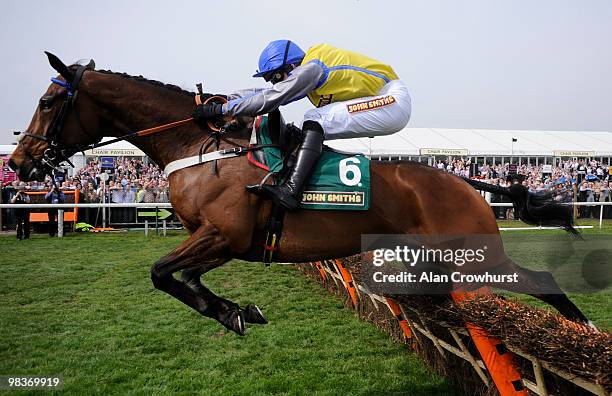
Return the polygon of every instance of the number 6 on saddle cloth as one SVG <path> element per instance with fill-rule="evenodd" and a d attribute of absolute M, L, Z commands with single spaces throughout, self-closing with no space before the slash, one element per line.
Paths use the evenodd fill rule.
<path fill-rule="evenodd" d="M 324 145 L 323 151 L 303 192 L 300 208 L 314 210 L 365 210 L 369 209 L 370 193 L 370 160 L 365 156 L 358 154 L 341 152 Z M 256 120 L 254 134 L 256 141 L 252 139 L 251 143 L 263 145 L 262 155 L 249 155 L 249 161 L 269 171 L 277 184 L 282 181 L 291 165 L 290 161 L 284 162 L 285 153 L 275 146 L 270 146 L 274 137 L 281 142 L 281 148 L 288 147 L 287 151 L 291 151 L 293 144 L 283 144 L 283 134 L 275 125 L 283 125 L 282 118 L 279 112 L 274 112 L 266 116 L 261 116 Z"/>
<path fill-rule="evenodd" d="M 324 145 L 322 153 L 303 192 L 300 208 L 310 210 L 368 210 L 370 197 L 370 160 L 363 155 L 338 152 Z M 291 167 L 291 160 L 284 161 L 287 152 L 291 152 L 297 143 L 283 144 L 284 152 L 275 145 L 270 144 L 275 140 L 283 142 L 283 130 L 284 125 L 280 112 L 276 111 L 266 116 L 259 116 L 255 122 L 251 141 L 251 145 L 260 145 L 262 149 L 256 159 L 251 151 L 247 157 L 251 163 L 268 171 L 268 176 L 272 176 L 277 184 L 281 183 Z M 262 261 L 267 264 L 272 263 L 274 254 L 279 248 L 282 233 L 285 210 L 282 206 L 273 205 L 266 224 L 266 235 Z"/>

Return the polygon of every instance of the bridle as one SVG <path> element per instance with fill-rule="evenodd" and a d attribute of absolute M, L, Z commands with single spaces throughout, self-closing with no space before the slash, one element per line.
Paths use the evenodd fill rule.
<path fill-rule="evenodd" d="M 23 138 L 28 137 L 46 142 L 49 146 L 45 149 L 42 158 L 35 161 L 52 173 L 61 170 L 61 164 L 66 163 L 74 167 L 69 158 L 78 152 L 82 152 L 104 146 L 131 138 L 149 135 L 184 125 L 193 121 L 192 117 L 145 129 L 134 132 L 127 132 L 123 135 L 105 142 L 101 142 L 102 137 L 98 137 L 88 132 L 82 121 L 76 106 L 79 85 L 86 70 L 94 70 L 95 62 L 91 59 L 88 64 L 78 66 L 71 82 L 61 80 L 57 78 L 51 78 L 52 82 L 66 89 L 66 96 L 43 136 L 26 132 L 14 132 Z M 67 145 L 61 142 L 62 133 L 68 116 L 71 111 L 73 112 L 80 130 L 95 143 Z M 219 130 L 212 125 L 209 121 L 209 126 L 214 132 Z"/>
<path fill-rule="evenodd" d="M 58 112 L 54 116 L 45 134 L 39 135 L 26 132 L 20 132 L 21 137 L 29 137 L 47 142 L 48 146 L 39 162 L 45 167 L 52 171 L 59 169 L 61 164 L 66 162 L 74 167 L 69 158 L 76 153 L 84 150 L 83 145 L 66 145 L 61 143 L 61 137 L 69 112 L 73 111 L 78 124 L 82 132 L 96 143 L 101 140 L 88 132 L 82 122 L 76 106 L 75 106 L 78 93 L 78 88 L 84 73 L 88 69 L 93 70 L 95 67 L 95 62 L 91 59 L 87 65 L 79 65 L 76 70 L 73 78 L 71 82 L 65 81 L 55 78 L 51 78 L 52 82 L 66 89 L 66 94 Z"/>
<path fill-rule="evenodd" d="M 134 132 L 125 131 L 123 135 L 101 143 L 102 137 L 97 137 L 89 132 L 82 122 L 76 106 L 79 85 L 86 70 L 94 70 L 95 62 L 91 59 L 87 65 L 79 65 L 76 70 L 74 76 L 70 82 L 51 77 L 52 82 L 66 89 L 66 96 L 58 111 L 52 120 L 46 132 L 42 136 L 26 132 L 15 132 L 23 138 L 28 137 L 46 142 L 48 146 L 40 159 L 33 160 L 53 174 L 57 171 L 62 171 L 61 165 L 65 162 L 74 167 L 69 158 L 78 152 L 82 152 L 135 137 L 142 137 L 178 127 L 195 121 L 192 117 L 145 129 Z M 217 151 L 225 154 L 232 153 L 240 155 L 267 147 L 274 147 L 278 145 L 255 145 L 247 147 L 243 147 L 232 141 L 221 136 L 228 130 L 233 128 L 229 122 L 221 126 L 217 120 L 209 120 L 207 124 L 211 132 L 200 148 L 200 156 L 214 145 Z M 67 145 L 61 142 L 61 138 L 69 112 L 73 112 L 81 131 L 95 143 Z M 195 94 L 196 104 L 204 104 L 214 101 L 228 101 L 224 97 L 212 95 L 206 95 L 202 93 L 201 87 L 198 83 L 199 94 Z M 219 150 L 221 139 L 235 147 L 227 150 Z M 216 159 L 213 166 L 213 173 L 216 173 Z"/>

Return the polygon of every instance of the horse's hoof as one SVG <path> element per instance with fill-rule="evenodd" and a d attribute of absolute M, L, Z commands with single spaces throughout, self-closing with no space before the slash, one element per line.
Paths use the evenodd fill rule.
<path fill-rule="evenodd" d="M 243 310 L 244 318 L 247 323 L 260 324 L 267 324 L 268 322 L 259 308 L 254 304 L 248 304 Z"/>
<path fill-rule="evenodd" d="M 238 310 L 231 313 L 228 318 L 227 322 L 223 323 L 227 329 L 231 330 L 235 332 L 239 335 L 244 336 L 246 333 L 246 328 L 244 314 L 242 310 Z"/>

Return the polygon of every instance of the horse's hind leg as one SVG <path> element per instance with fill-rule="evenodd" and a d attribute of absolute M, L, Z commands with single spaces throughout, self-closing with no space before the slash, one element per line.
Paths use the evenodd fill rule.
<path fill-rule="evenodd" d="M 151 269 L 151 278 L 155 287 L 171 295 L 203 315 L 216 319 L 227 328 L 241 335 L 245 334 L 244 314 L 238 305 L 228 300 L 219 297 L 203 286 L 198 292 L 186 284 L 174 278 L 173 274 L 179 271 L 193 269 L 202 266 L 202 262 L 207 263 L 210 269 L 217 267 L 230 260 L 229 244 L 213 225 L 205 224 L 197 230 L 185 241 L 169 254 L 156 262 Z"/>
<path fill-rule="evenodd" d="M 518 283 L 512 283 L 508 282 L 494 285 L 509 291 L 524 294 L 528 294 L 543 301 L 557 309 L 564 317 L 570 320 L 584 323 L 592 326 L 592 324 L 580 310 L 567 296 L 560 288 L 554 279 L 551 273 L 544 271 L 534 271 L 521 267 L 509 258 L 505 262 L 496 268 L 494 271 L 500 274 L 518 274 Z"/>
<path fill-rule="evenodd" d="M 207 263 L 195 269 L 186 269 L 182 271 L 181 280 L 195 292 L 201 296 L 207 296 L 211 291 L 202 284 L 200 279 L 203 274 L 220 265 L 209 265 Z M 257 305 L 253 304 L 249 304 L 242 310 L 244 318 L 247 323 L 260 324 L 267 324 L 268 322 Z"/>

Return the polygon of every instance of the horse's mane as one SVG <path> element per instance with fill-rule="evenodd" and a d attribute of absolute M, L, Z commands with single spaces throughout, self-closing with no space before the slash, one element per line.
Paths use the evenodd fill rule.
<path fill-rule="evenodd" d="M 145 78 L 141 75 L 137 76 L 130 75 L 126 73 L 119 72 L 115 72 L 110 70 L 94 70 L 99 73 L 106 74 L 115 75 L 123 78 L 130 79 L 135 81 L 142 82 L 158 87 L 173 91 L 187 96 L 194 97 L 196 93 L 183 89 L 176 85 L 171 84 L 167 84 L 159 81 Z M 212 95 L 210 94 L 204 94 L 207 95 Z"/>

